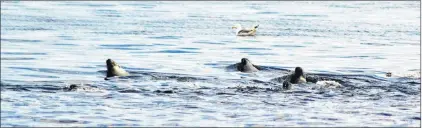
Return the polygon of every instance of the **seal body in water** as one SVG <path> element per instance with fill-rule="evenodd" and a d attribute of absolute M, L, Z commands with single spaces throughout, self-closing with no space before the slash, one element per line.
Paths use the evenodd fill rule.
<path fill-rule="evenodd" d="M 392 77 L 392 73 L 391 72 L 387 72 L 386 75 L 388 77 Z"/>
<path fill-rule="evenodd" d="M 93 92 L 97 92 L 99 91 L 100 92 L 104 90 L 97 87 L 89 84 L 86 85 L 82 84 L 72 84 L 68 87 L 63 88 L 64 91 L 84 91 Z"/>
<path fill-rule="evenodd" d="M 294 71 L 291 74 L 277 78 L 273 79 L 273 81 L 282 82 L 283 82 L 283 88 L 288 89 L 290 89 L 292 84 L 297 84 L 309 82 L 316 83 L 318 80 L 319 79 L 315 76 L 306 76 L 302 68 L 300 67 L 296 67 Z"/>
<path fill-rule="evenodd" d="M 285 79 L 285 82 L 289 82 L 293 84 L 305 83 L 307 82 L 304 75 L 303 69 L 300 67 L 296 67 L 294 72 L 293 73 L 288 75 Z"/>
<path fill-rule="evenodd" d="M 106 61 L 107 69 L 107 77 L 120 76 L 126 76 L 130 74 L 127 72 L 119 66 L 116 62 L 111 59 L 107 59 Z"/>
<path fill-rule="evenodd" d="M 242 58 L 240 63 L 237 63 L 236 66 L 237 70 L 243 72 L 249 73 L 252 72 L 256 72 L 260 70 L 260 67 L 255 65 L 251 63 L 249 59 L 246 58 Z"/>

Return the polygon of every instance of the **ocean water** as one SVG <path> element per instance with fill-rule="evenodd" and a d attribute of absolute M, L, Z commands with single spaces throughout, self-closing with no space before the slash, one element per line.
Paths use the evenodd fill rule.
<path fill-rule="evenodd" d="M 189 1 L 77 1 L 65 2 L 43 1 L 1 1 L 1 126 L 195 126 L 300 126 L 368 126 L 421 127 L 420 85 L 420 1 L 401 2 L 373 1 L 324 1 L 304 2 L 282 1 L 203 1 L 199 2 Z M 292 70 L 299 65 L 306 72 L 342 81 L 343 86 L 339 88 L 322 87 L 312 83 L 295 85 L 291 90 L 275 90 L 281 83 L 269 84 L 271 79 L 282 76 L 284 70 Z M 240 62 L 240 58 L 248 58 L 255 64 L 271 68 L 269 70 L 252 73 L 243 73 L 231 70 L 227 70 L 227 66 Z M 105 62 L 108 58 L 112 59 L 133 75 L 104 81 L 106 68 Z M 256 37 L 236 37 L 231 27 L 238 23 L 247 29 L 259 23 Z M 73 91 L 63 90 L 72 83 L 86 88 Z M 385 77 L 386 72 L 392 72 L 394 77 Z M 168 79 L 153 79 L 158 76 Z"/>

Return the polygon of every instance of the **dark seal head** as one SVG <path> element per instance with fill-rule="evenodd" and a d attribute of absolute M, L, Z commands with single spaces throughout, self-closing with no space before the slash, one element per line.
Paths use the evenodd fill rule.
<path fill-rule="evenodd" d="M 107 70 L 107 77 L 120 76 L 126 76 L 130 74 L 128 73 L 123 69 L 114 61 L 112 59 L 108 59 L 106 60 Z"/>
<path fill-rule="evenodd" d="M 241 64 L 245 65 L 251 62 L 246 58 L 242 58 L 241 60 Z"/>
<path fill-rule="evenodd" d="M 75 91 L 78 89 L 76 88 L 80 88 L 75 84 L 71 84 L 69 87 L 65 87 L 64 90 L 67 91 Z"/>
<path fill-rule="evenodd" d="M 70 91 L 71 90 L 75 90 L 78 86 L 74 84 L 73 84 L 69 86 Z"/>
<path fill-rule="evenodd" d="M 254 65 L 246 58 L 242 58 L 240 63 L 237 64 L 237 70 L 243 72 L 254 72 L 259 71 L 259 67 L 255 65 Z"/>
<path fill-rule="evenodd" d="M 294 74 L 298 76 L 303 76 L 304 74 L 303 69 L 300 67 L 296 67 L 295 70 Z"/>
<path fill-rule="evenodd" d="M 392 77 L 392 73 L 391 72 L 387 72 L 386 75 L 388 77 Z"/>
<path fill-rule="evenodd" d="M 306 83 L 308 81 L 305 78 L 303 69 L 300 67 L 296 67 L 294 72 L 291 74 L 285 77 L 285 79 L 283 83 L 283 88 L 286 89 L 290 89 L 292 88 L 292 84 Z"/>
<path fill-rule="evenodd" d="M 299 83 L 306 83 L 306 80 L 304 76 L 304 72 L 302 68 L 300 67 L 296 67 L 294 73 L 293 73 L 291 78 L 290 81 L 290 82 L 294 84 Z"/>
<path fill-rule="evenodd" d="M 308 81 L 305 78 L 304 72 L 302 68 L 300 67 L 296 67 L 294 72 L 288 75 L 287 75 L 283 78 L 285 82 L 289 82 L 291 84 L 305 83 Z"/>

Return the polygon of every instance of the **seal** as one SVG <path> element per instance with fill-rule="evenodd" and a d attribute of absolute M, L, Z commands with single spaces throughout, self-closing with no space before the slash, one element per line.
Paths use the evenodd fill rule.
<path fill-rule="evenodd" d="M 291 83 L 296 84 L 301 83 L 305 83 L 307 82 L 305 78 L 303 69 L 300 67 L 296 67 L 294 72 L 291 75 L 290 73 L 289 77 L 285 80 L 288 81 Z"/>
<path fill-rule="evenodd" d="M 392 77 L 392 73 L 391 72 L 387 72 L 386 75 L 386 77 Z"/>
<path fill-rule="evenodd" d="M 260 70 L 260 67 L 255 65 L 251 63 L 249 59 L 246 58 L 242 58 L 240 63 L 237 63 L 236 66 L 237 70 L 243 72 L 249 73 L 252 72 L 256 72 Z"/>
<path fill-rule="evenodd" d="M 302 68 L 300 67 L 296 67 L 294 71 L 289 74 L 288 74 L 284 76 L 275 78 L 269 81 L 277 82 L 282 83 L 283 83 L 283 88 L 286 89 L 290 89 L 292 84 L 297 84 L 309 82 L 316 83 L 319 79 L 319 77 L 312 75 L 309 76 L 305 74 Z"/>
<path fill-rule="evenodd" d="M 79 87 L 77 85 L 73 84 L 69 86 L 68 90 L 71 91 L 75 90 Z"/>
<path fill-rule="evenodd" d="M 126 76 L 130 74 L 127 72 L 119 66 L 116 62 L 111 59 L 107 59 L 106 61 L 107 69 L 107 77 L 120 76 Z"/>
<path fill-rule="evenodd" d="M 103 89 L 97 87 L 90 84 L 85 85 L 83 84 L 77 85 L 79 84 L 72 84 L 68 87 L 63 88 L 65 92 L 66 91 L 85 91 L 92 92 L 96 92 L 100 91 L 99 92 L 103 91 Z"/>
<path fill-rule="evenodd" d="M 293 73 L 286 76 L 283 83 L 283 88 L 286 89 L 291 89 L 292 84 L 296 84 L 305 83 L 307 82 L 305 78 L 307 78 L 304 75 L 303 69 L 300 67 L 296 67 L 294 72 Z"/>

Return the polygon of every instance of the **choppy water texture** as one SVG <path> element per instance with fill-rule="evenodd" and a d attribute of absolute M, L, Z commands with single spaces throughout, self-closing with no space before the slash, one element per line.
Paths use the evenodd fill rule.
<path fill-rule="evenodd" d="M 1 3 L 1 126 L 420 126 L 420 77 L 399 76 L 386 78 L 384 74 L 389 71 L 395 74 L 416 74 L 420 72 L 420 2 L 380 2 L 376 1 L 346 2 L 263 2 L 219 1 L 199 2 L 187 1 L 181 2 L 136 1 L 56 2 L 15 1 Z M 271 79 L 282 76 L 284 69 L 292 70 L 295 66 L 302 66 L 306 72 L 333 79 L 343 84 L 342 88 L 325 88 L 312 83 L 295 85 L 291 90 L 277 90 L 279 83 L 268 84 Z M 227 66 L 239 62 L 242 57 L 248 57 L 253 63 L 270 68 L 257 73 L 249 74 L 226 70 Z M 133 75 L 105 81 L 105 61 L 110 57 Z M 256 24 L 260 24 L 256 37 L 236 37 L 230 27 L 237 23 L 249 28 Z M 76 84 L 85 87 L 74 91 L 67 91 L 63 89 L 71 84 Z"/>

